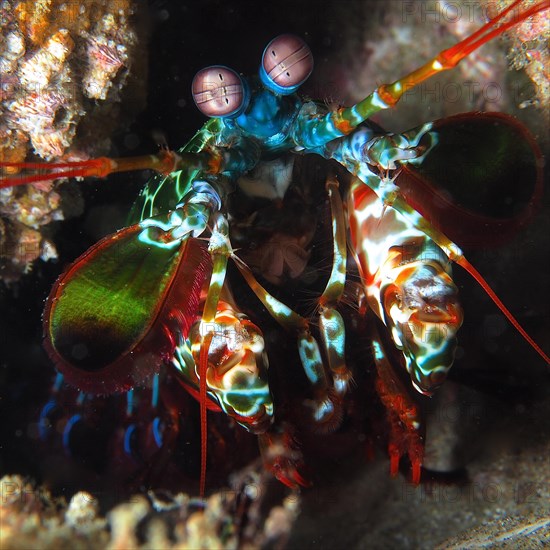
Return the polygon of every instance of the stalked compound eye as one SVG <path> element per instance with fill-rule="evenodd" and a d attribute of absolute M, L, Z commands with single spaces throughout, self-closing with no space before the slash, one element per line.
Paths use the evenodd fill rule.
<path fill-rule="evenodd" d="M 208 117 L 231 117 L 240 114 L 246 106 L 247 96 L 245 84 L 241 78 L 235 71 L 224 66 L 212 66 L 200 70 L 195 76 L 192 83 L 192 93 L 195 103 L 200 111 Z"/>
<path fill-rule="evenodd" d="M 293 93 L 307 80 L 313 69 L 313 57 L 310 49 L 302 39 L 293 35 L 285 34 L 277 37 L 270 42 L 264 51 L 260 68 L 260 76 L 264 85 L 275 92 L 284 95 Z"/>

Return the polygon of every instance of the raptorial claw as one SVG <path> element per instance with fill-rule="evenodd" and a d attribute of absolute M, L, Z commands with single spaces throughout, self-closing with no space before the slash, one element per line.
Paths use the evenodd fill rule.
<path fill-rule="evenodd" d="M 412 164 L 421 163 L 427 154 L 437 143 L 437 135 L 430 131 L 433 125 L 432 123 L 427 123 L 422 126 L 401 134 L 386 134 L 374 137 L 365 144 L 363 151 L 366 162 L 377 167 L 381 170 L 395 170 L 399 163 L 404 163 Z"/>
<path fill-rule="evenodd" d="M 297 447 L 292 437 L 288 432 L 276 433 L 272 430 L 259 436 L 259 445 L 265 468 L 269 471 L 280 481 L 288 487 L 294 490 L 300 486 L 307 487 L 312 484 L 298 472 L 303 464 L 303 459 L 301 451 Z"/>
<path fill-rule="evenodd" d="M 392 336 L 397 347 L 402 350 L 413 385 L 420 392 L 429 395 L 443 383 L 452 364 L 456 345 L 456 332 L 461 325 L 463 317 L 462 310 L 457 300 L 457 290 L 451 278 L 437 261 L 421 260 L 397 268 L 400 272 L 395 278 L 395 283 L 391 285 L 383 292 L 386 321 L 392 332 Z"/>

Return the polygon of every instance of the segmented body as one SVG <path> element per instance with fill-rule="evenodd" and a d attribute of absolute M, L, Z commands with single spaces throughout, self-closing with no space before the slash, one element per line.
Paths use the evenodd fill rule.
<path fill-rule="evenodd" d="M 402 82 L 383 87 L 352 108 L 331 112 L 315 102 L 302 102 L 296 94 L 271 90 L 260 71 L 262 81 L 249 81 L 250 104 L 245 111 L 234 110 L 229 118 L 212 118 L 180 152 L 176 171 L 150 180 L 134 207 L 128 228 L 105 240 L 81 257 L 56 285 L 45 312 L 45 326 L 50 338 L 49 351 L 68 380 L 85 390 L 100 393 L 128 390 L 171 364 L 184 387 L 200 401 L 204 426 L 206 408 L 223 410 L 250 431 L 259 433 L 266 463 L 282 481 L 290 485 L 305 483 L 298 471 L 300 459 L 285 424 L 292 415 L 278 414 L 266 373 L 267 363 L 263 337 L 257 326 L 242 315 L 226 281 L 227 260 L 233 259 L 242 276 L 276 321 L 298 341 L 298 354 L 312 393 L 297 408 L 310 409 L 308 419 L 320 431 L 336 429 L 342 418 L 343 401 L 350 390 L 351 371 L 346 365 L 344 320 L 340 312 L 346 276 L 346 223 L 350 225 L 351 243 L 359 268 L 364 296 L 376 316 L 385 324 L 416 389 L 429 395 L 443 382 L 452 362 L 462 316 L 450 270 L 451 260 L 468 266 L 460 249 L 423 210 L 414 207 L 415 196 L 406 196 L 395 180 L 405 167 L 421 168 L 446 142 L 445 124 L 435 128 L 431 123 L 399 135 L 387 134 L 363 121 L 374 111 L 390 107 L 402 96 Z M 331 275 L 318 300 L 319 317 L 313 323 L 267 292 L 231 247 L 231 213 L 226 203 L 238 179 L 253 169 L 297 151 L 334 159 L 355 178 L 347 190 L 338 191 L 338 183 L 327 176 L 327 190 L 331 205 L 334 245 Z M 422 458 L 421 427 L 418 411 L 396 372 L 400 363 L 374 324 L 365 337 L 372 344 L 378 376 L 377 390 L 391 420 L 390 451 L 394 473 L 401 455 L 407 452 L 413 465 L 413 479 L 418 482 Z M 419 82 L 443 69 L 444 51 L 441 58 L 415 72 Z M 273 193 L 283 197 L 289 182 L 276 176 Z M 116 313 L 119 302 L 133 315 L 129 324 Z M 110 332 L 114 333 L 113 346 L 92 344 Z M 97 304 L 98 294 L 88 290 L 89 281 L 97 281 L 104 299 Z M 135 427 L 129 425 L 124 440 L 128 452 Z M 509 128 L 512 138 L 522 133 L 501 119 L 500 126 Z M 153 435 L 159 448 L 164 446 L 157 423 Z M 77 306 L 93 321 L 92 331 L 83 320 Z M 322 354 L 313 333 L 317 332 L 325 347 Z M 340 191 L 347 206 L 347 223 L 343 214 Z M 156 275 L 139 285 L 136 276 Z M 539 191 L 540 171 L 536 171 L 535 196 Z M 498 126 L 497 120 L 488 118 L 487 125 Z M 280 276 L 282 266 L 273 269 Z"/>
<path fill-rule="evenodd" d="M 387 325 L 395 345 L 403 351 L 406 367 L 416 388 L 429 393 L 442 383 L 452 362 L 456 341 L 456 331 L 462 322 L 462 313 L 456 298 L 456 288 L 450 276 L 450 260 L 428 235 L 387 203 L 359 178 L 354 177 L 348 187 L 345 182 L 341 190 L 347 200 L 351 242 L 364 286 L 366 300 L 375 314 Z M 235 311 L 235 300 L 228 294 L 232 306 L 220 301 L 212 324 L 213 340 L 209 343 L 208 409 L 226 412 L 250 431 L 261 434 L 266 463 L 281 479 L 290 484 L 304 481 L 299 475 L 300 454 L 287 434 L 296 414 L 310 418 L 312 431 L 335 430 L 342 418 L 342 399 L 348 391 L 346 382 L 338 382 L 338 369 L 344 368 L 343 381 L 349 378 L 345 365 L 336 367 L 326 375 L 306 359 L 301 362 L 314 391 L 306 390 L 304 397 L 288 399 L 275 394 L 275 400 L 294 413 L 278 413 L 273 407 L 273 384 L 269 384 L 266 369 L 269 350 L 258 327 Z M 195 239 L 206 234 L 220 203 L 212 199 L 210 183 L 196 184 L 200 172 L 195 169 L 177 171 L 167 177 L 157 176 L 148 183 L 134 207 L 132 216 L 140 217 L 131 234 L 140 235 L 134 246 L 171 255 L 183 246 L 202 251 L 200 257 L 206 259 L 206 243 Z M 422 429 L 420 416 L 409 393 L 390 364 L 396 360 L 386 354 L 387 345 L 372 327 L 372 333 L 362 335 L 373 347 L 378 373 L 377 390 L 388 410 L 391 423 L 390 449 L 392 468 L 396 471 L 399 457 L 406 452 L 417 466 L 422 460 Z M 206 288 L 200 301 L 194 301 L 194 316 L 171 317 L 175 324 L 168 324 L 173 351 L 164 356 L 183 386 L 196 398 L 200 399 L 201 314 Z M 356 161 L 353 156 L 378 134 L 365 125 L 352 136 L 330 144 L 324 155 L 336 157 L 367 179 L 391 192 L 393 185 Z M 200 152 L 223 144 L 220 120 L 213 119 L 179 153 Z M 436 141 L 429 124 L 415 133 L 403 136 L 404 143 L 418 146 L 417 134 Z M 211 185 L 235 186 L 239 171 L 209 178 Z M 130 445 L 136 426 L 131 422 L 124 437 L 125 452 L 131 455 L 136 452 Z M 207 261 L 197 284 L 204 287 L 210 268 Z M 218 245 L 210 235 L 210 247 L 228 246 L 223 237 Z M 319 319 L 319 337 L 323 337 L 324 313 Z M 83 387 L 83 379 L 78 374 L 70 381 Z M 328 337 L 337 342 L 344 337 L 337 331 Z M 338 327 L 327 312 L 327 326 Z M 295 369 L 300 369 L 298 354 L 294 352 Z M 153 440 L 160 449 L 163 445 L 158 436 Z M 315 340 L 309 337 L 309 344 L 315 352 Z M 274 182 L 286 189 L 288 182 Z M 225 215 L 233 216 L 228 208 L 224 208 Z M 272 229 L 271 234 L 277 236 L 278 230 Z M 119 376 L 112 375 L 119 385 Z M 174 204 L 179 205 L 174 215 Z"/>

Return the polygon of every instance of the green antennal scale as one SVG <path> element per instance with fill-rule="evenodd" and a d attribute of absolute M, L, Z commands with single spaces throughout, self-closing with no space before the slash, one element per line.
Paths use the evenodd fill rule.
<path fill-rule="evenodd" d="M 172 248 L 156 247 L 142 243 L 138 237 L 144 230 L 138 225 L 134 225 L 104 239 L 78 258 L 53 287 L 44 315 L 44 326 L 47 349 L 53 361 L 69 382 L 84 391 L 100 394 L 125 391 L 141 383 L 159 370 L 162 363 L 171 357 L 176 345 L 172 333 L 176 327 L 185 336 L 197 316 L 202 286 L 210 275 L 211 261 L 205 243 L 196 239 L 189 239 Z"/>

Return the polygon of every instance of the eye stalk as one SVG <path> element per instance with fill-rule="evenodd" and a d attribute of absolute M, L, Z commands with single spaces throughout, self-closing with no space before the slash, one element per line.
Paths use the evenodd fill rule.
<path fill-rule="evenodd" d="M 293 93 L 307 80 L 313 69 L 313 56 L 307 44 L 299 37 L 288 34 L 284 34 L 277 37 L 270 42 L 264 50 L 260 67 L 260 77 L 264 85 L 278 94 L 287 95 Z"/>
<path fill-rule="evenodd" d="M 192 93 L 195 104 L 204 115 L 212 117 L 228 118 L 238 116 L 246 108 L 248 101 L 248 88 L 240 75 L 230 68 L 223 66 L 210 66 L 199 71 L 195 76 L 192 83 Z"/>

